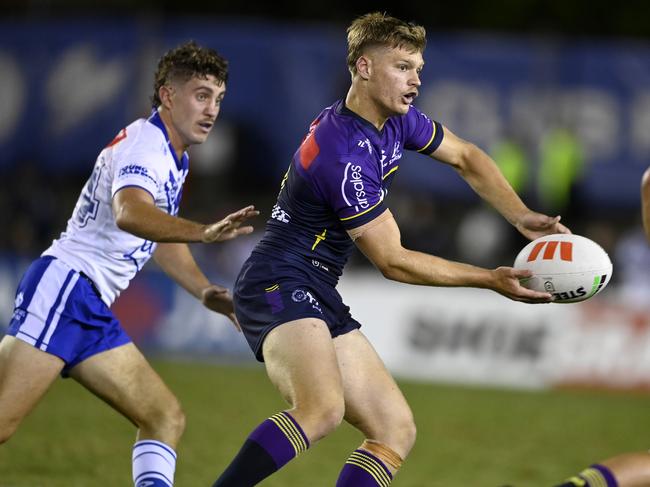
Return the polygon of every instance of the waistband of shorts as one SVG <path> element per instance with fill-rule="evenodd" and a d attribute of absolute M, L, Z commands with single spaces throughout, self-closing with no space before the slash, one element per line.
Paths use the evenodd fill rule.
<path fill-rule="evenodd" d="M 84 279 L 91 287 L 94 293 L 101 299 L 102 299 L 101 293 L 96 285 L 92 279 L 86 274 L 82 271 L 78 271 L 75 269 L 71 269 L 78 273 L 80 277 Z M 56 256 L 50 255 L 44 255 L 39 258 L 46 260 L 59 260 Z M 65 262 L 64 264 L 69 267 Z"/>
<path fill-rule="evenodd" d="M 335 288 L 338 283 L 340 277 L 333 272 L 321 269 L 317 264 L 318 261 L 308 259 L 307 257 L 290 252 L 270 252 L 266 249 L 257 247 L 251 252 L 251 257 L 268 259 L 272 261 L 281 262 L 297 268 L 311 276 L 315 277 Z"/>
<path fill-rule="evenodd" d="M 96 285 L 92 279 L 82 271 L 77 272 L 79 273 L 80 277 L 87 281 L 98 298 L 102 299 L 101 293 Z"/>

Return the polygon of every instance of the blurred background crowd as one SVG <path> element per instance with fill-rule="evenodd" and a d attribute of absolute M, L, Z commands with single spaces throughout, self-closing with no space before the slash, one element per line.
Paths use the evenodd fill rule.
<path fill-rule="evenodd" d="M 192 150 L 190 176 L 184 192 L 180 215 L 209 223 L 246 204 L 255 204 L 262 212 L 253 235 L 224 245 L 194 246 L 199 261 L 223 282 L 230 283 L 262 231 L 290 158 L 319 111 L 345 95 L 349 80 L 346 63 L 345 28 L 355 16 L 377 9 L 425 25 L 429 36 L 418 108 L 490 153 L 531 208 L 559 215 L 572 230 L 598 241 L 614 260 L 614 285 L 636 299 L 646 299 L 650 290 L 650 249 L 643 238 L 639 210 L 639 181 L 650 160 L 650 30 L 640 2 L 627 2 L 615 8 L 608 1 L 506 0 L 498 6 L 486 0 L 415 2 L 411 6 L 356 2 L 290 2 L 154 1 L 2 0 L 0 6 L 0 214 L 0 312 L 4 321 L 10 316 L 16 279 L 22 264 L 40 253 L 62 231 L 99 151 L 130 121 L 148 114 L 156 60 L 167 49 L 190 38 L 216 49 L 231 61 L 228 90 L 219 120 L 208 142 Z M 407 155 L 388 198 L 407 247 L 484 266 L 510 265 L 525 242 L 505 221 L 479 201 L 452 170 L 419 155 Z M 351 267 L 369 266 L 363 256 L 355 255 Z"/>

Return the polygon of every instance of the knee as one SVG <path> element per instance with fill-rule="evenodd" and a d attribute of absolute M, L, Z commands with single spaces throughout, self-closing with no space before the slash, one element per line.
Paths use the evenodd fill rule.
<path fill-rule="evenodd" d="M 320 439 L 334 431 L 342 423 L 345 412 L 345 407 L 343 397 L 331 400 L 316 403 L 311 407 L 295 412 L 300 416 L 305 425 L 301 425 L 312 442 Z"/>
<path fill-rule="evenodd" d="M 159 404 L 154 409 L 149 411 L 137 424 L 142 430 L 146 430 L 155 437 L 167 443 L 174 444 L 180 439 L 185 430 L 186 420 L 184 412 L 179 402 L 175 398 L 174 400 Z"/>
<path fill-rule="evenodd" d="M 319 420 L 326 434 L 330 433 L 340 426 L 344 418 L 345 410 L 344 402 L 341 400 L 340 402 L 329 404 L 319 411 Z"/>
<path fill-rule="evenodd" d="M 402 458 L 406 458 L 416 441 L 417 431 L 413 416 L 410 410 L 406 410 L 399 414 L 395 414 L 385 420 L 383 425 L 380 429 L 375 431 L 375 437 L 395 450 Z"/>
<path fill-rule="evenodd" d="M 417 428 L 412 415 L 409 417 L 404 419 L 399 425 L 397 429 L 398 443 L 405 452 L 404 457 L 408 454 L 414 445 L 416 440 L 417 434 Z"/>

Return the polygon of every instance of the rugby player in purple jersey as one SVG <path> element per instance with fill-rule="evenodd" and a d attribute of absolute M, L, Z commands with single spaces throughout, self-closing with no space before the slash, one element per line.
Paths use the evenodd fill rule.
<path fill-rule="evenodd" d="M 244 265 L 234 288 L 235 312 L 257 360 L 265 361 L 268 376 L 291 406 L 262 422 L 248 437 L 237 455 L 213 486 L 218 487 L 242 487 L 255 485 L 332 431 L 345 419 L 365 435 L 363 443 L 349 455 L 336 484 L 340 487 L 388 486 L 415 442 L 416 430 L 412 413 L 402 393 L 335 289 L 348 257 L 356 245 L 389 280 L 429 286 L 470 286 L 490 289 L 515 300 L 533 303 L 550 301 L 552 296 L 523 288 L 518 280 L 530 274 L 507 267 L 484 269 L 405 249 L 401 244 L 399 229 L 384 199 L 399 168 L 404 150 L 416 151 L 453 166 L 482 198 L 493 206 L 526 237 L 532 239 L 546 234 L 568 232 L 558 219 L 528 210 L 484 151 L 460 138 L 412 106 L 419 90 L 425 42 L 425 28 L 378 13 L 370 13 L 355 20 L 348 29 L 348 66 L 353 79 L 347 97 L 320 112 L 293 158 L 267 225 L 265 234 Z"/>

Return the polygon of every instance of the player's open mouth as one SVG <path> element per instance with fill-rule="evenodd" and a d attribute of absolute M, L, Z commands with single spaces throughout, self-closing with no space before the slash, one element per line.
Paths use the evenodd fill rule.
<path fill-rule="evenodd" d="M 213 123 L 211 122 L 200 122 L 198 125 L 205 131 L 210 131 L 213 125 Z"/>
<path fill-rule="evenodd" d="M 402 98 L 405 104 L 409 104 L 410 105 L 418 95 L 417 92 L 410 92 L 402 96 Z"/>

